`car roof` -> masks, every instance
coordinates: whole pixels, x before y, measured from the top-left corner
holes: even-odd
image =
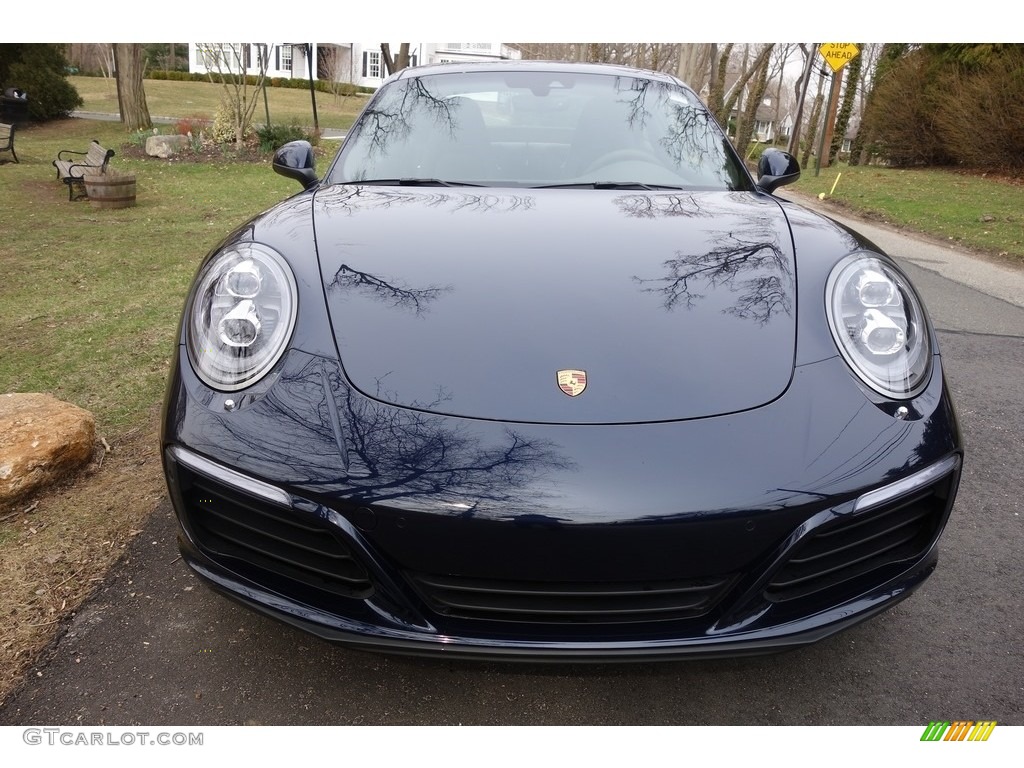
[[[613,74],[659,80],[667,83],[680,84],[679,80],[669,74],[615,64],[545,60],[500,60],[498,61],[467,61],[420,65],[403,69],[396,73],[392,78],[416,77],[455,72],[487,72],[491,71],[512,72],[569,72],[599,74]]]

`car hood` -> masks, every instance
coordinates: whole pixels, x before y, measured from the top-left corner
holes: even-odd
[[[313,205],[315,236],[332,328],[346,376],[367,396],[395,405],[465,417],[532,423],[634,423],[698,418],[756,408],[782,395],[792,378],[795,349],[795,264],[789,225],[779,203],[764,194],[716,192],[645,193],[601,190],[516,190],[386,187],[347,185],[319,189]]]

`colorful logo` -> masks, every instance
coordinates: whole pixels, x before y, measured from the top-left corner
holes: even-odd
[[[996,721],[956,721],[952,722],[946,721],[932,721],[927,726],[920,740],[925,741],[987,741],[996,725]]]
[[[573,369],[565,369],[557,371],[557,381],[560,388],[563,392],[571,397],[575,397],[583,392],[587,385],[587,376],[585,371]]]

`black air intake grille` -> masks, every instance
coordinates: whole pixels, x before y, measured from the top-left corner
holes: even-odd
[[[784,566],[774,575],[765,591],[766,598],[775,603],[797,600],[828,591],[853,588],[867,575],[884,568],[914,561],[927,554],[939,531],[947,509],[951,479],[947,478],[935,485],[916,494],[849,518],[831,522],[807,537],[794,551]],[[880,583],[877,574],[872,581]]]
[[[373,588],[365,568],[354,558],[350,549],[323,524],[297,511],[284,509],[230,490],[179,467],[187,519],[198,546],[212,556],[235,558],[263,570],[302,584],[344,596],[364,598],[372,594]]]
[[[413,574],[410,579],[432,609],[442,615],[459,618],[555,624],[579,623],[612,624],[679,620],[701,616],[711,611],[732,581],[728,577],[665,582],[631,583],[584,583],[525,582]]]

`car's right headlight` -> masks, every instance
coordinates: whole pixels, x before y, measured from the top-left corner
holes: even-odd
[[[281,255],[264,244],[244,242],[231,245],[210,260],[197,277],[186,319],[188,353],[197,375],[208,385],[221,391],[234,391],[252,385],[274,366],[286,349],[296,320],[297,298],[296,283],[290,267]]]
[[[928,383],[931,369],[931,344],[923,305],[907,278],[888,261],[866,251],[847,256],[834,267],[827,282],[825,301],[829,325],[840,352],[857,376],[874,391],[894,399],[908,399],[920,393]]]

